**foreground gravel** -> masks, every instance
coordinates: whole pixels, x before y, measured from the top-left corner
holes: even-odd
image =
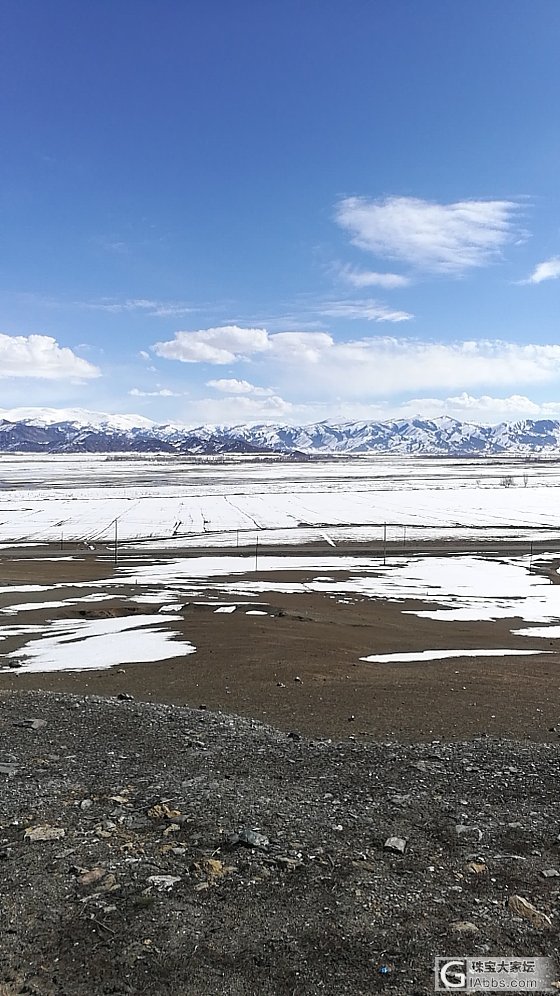
[[[558,797],[560,755],[558,746],[482,738],[471,742],[414,744],[313,741],[244,719],[198,710],[120,700],[23,691],[0,696],[0,994],[195,994],[199,996],[288,996],[314,994],[431,993],[434,955],[557,955],[559,942],[560,851]]]

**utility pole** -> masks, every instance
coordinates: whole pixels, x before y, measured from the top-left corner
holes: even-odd
[[[383,563],[385,566],[386,560],[386,549],[387,529],[387,525],[388,524],[384,523],[383,542]]]
[[[114,565],[117,566],[118,562],[118,516],[114,521]]]
[[[258,552],[259,542],[258,533],[256,537],[255,554],[255,573],[257,572],[258,568]]]

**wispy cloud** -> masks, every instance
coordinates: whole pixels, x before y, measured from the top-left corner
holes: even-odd
[[[525,280],[520,283],[529,284],[539,284],[543,281],[560,278],[560,255],[549,259],[538,264],[531,275]]]
[[[427,201],[418,198],[392,196],[384,199],[372,200],[362,197],[347,197],[338,203],[335,216],[339,225],[350,233],[353,244],[378,256],[403,261],[416,268],[438,273],[459,275],[472,268],[482,266],[496,260],[506,245],[523,237],[516,224],[520,206],[516,202],[508,200],[469,200],[445,204]]]
[[[351,319],[360,319],[370,321],[395,323],[410,320],[415,316],[405,311],[392,309],[384,304],[373,299],[351,301],[351,300],[334,301],[324,304],[320,308],[320,313],[327,317]]]
[[[344,281],[357,289],[361,289],[372,286],[377,286],[386,289],[393,289],[402,288],[408,286],[411,282],[410,278],[402,275],[388,272],[384,273],[357,269],[349,264],[339,264],[336,268],[337,275]]]
[[[130,395],[136,397],[181,397],[186,392],[176,392],[165,388],[153,391],[144,391],[137,388],[133,388],[127,392]]]
[[[138,312],[143,313],[151,317],[180,317],[198,310],[183,302],[172,301],[168,302],[141,298],[130,298],[123,300],[105,299],[95,302],[75,302],[79,306],[112,314]]]
[[[92,379],[101,376],[101,372],[97,367],[75,354],[70,348],[61,346],[53,337],[41,335],[15,336],[0,334],[0,378],[32,378],[49,380],[68,379],[74,381]]]

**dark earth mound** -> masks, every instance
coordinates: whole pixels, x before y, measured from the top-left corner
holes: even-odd
[[[289,996],[432,993],[434,955],[557,955],[560,851],[558,818],[559,748],[555,745],[481,738],[467,743],[334,743],[274,730],[250,720],[198,710],[112,699],[24,691],[0,696],[0,994],[192,994],[198,996]],[[533,904],[538,913],[522,916],[508,904],[514,894]]]

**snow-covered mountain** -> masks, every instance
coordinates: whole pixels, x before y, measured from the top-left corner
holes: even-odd
[[[111,415],[83,410],[68,410],[20,408],[0,411],[0,452],[155,452],[205,454],[233,452],[248,453],[269,452],[317,454],[324,453],[378,453],[470,456],[477,455],[541,453],[560,456],[560,420],[523,420],[491,426],[463,422],[446,417],[432,419],[415,418],[383,421],[333,422],[327,421],[304,426],[260,424],[242,424],[234,426],[203,425],[193,428],[176,424],[159,425],[139,415]]]

